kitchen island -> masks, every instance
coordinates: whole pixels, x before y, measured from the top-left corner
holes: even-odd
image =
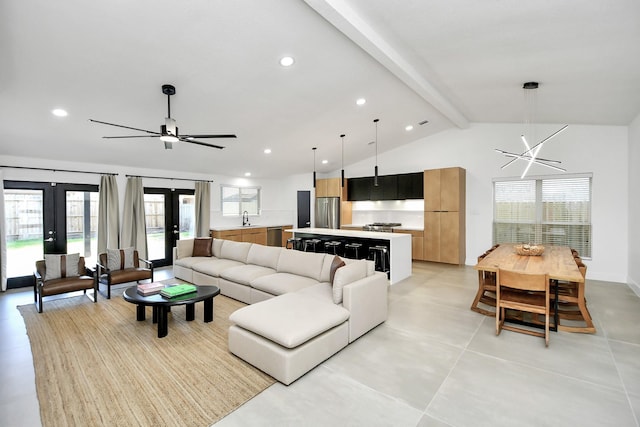
[[[384,245],[388,247],[389,261],[389,278],[392,285],[410,276],[412,266],[411,262],[412,258],[411,250],[412,246],[411,235],[398,233],[334,229],[320,228],[298,228],[285,230],[293,233],[295,237],[299,237],[303,239],[316,238],[323,240],[337,240],[347,242],[355,242],[363,244],[363,248],[378,245]],[[369,252],[367,251],[360,254],[360,258],[366,258]]]

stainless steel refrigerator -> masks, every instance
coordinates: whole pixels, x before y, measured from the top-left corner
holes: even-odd
[[[340,225],[340,198],[336,197],[321,197],[316,199],[315,222],[315,228],[323,228],[338,229]]]

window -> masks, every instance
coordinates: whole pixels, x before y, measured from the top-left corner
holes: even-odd
[[[535,243],[566,246],[577,249],[582,257],[591,257],[591,189],[592,175],[569,175],[533,178],[525,180],[494,180],[494,211],[493,234],[494,243]]]
[[[260,187],[241,187],[225,185],[221,185],[221,203],[223,216],[241,216],[244,211],[247,211],[249,215],[260,215]]]

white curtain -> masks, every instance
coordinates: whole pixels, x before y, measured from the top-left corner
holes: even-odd
[[[0,197],[0,287],[2,291],[6,291],[7,287],[7,268],[6,264],[7,260],[6,235],[6,224],[5,220],[4,199],[4,186],[3,171],[0,170],[0,182],[3,188],[2,197]]]
[[[147,255],[146,222],[145,224],[144,191],[141,177],[129,177],[126,186],[124,202],[123,219],[121,239],[121,246],[125,248],[130,247],[137,249],[140,257],[146,259]]]
[[[120,228],[119,217],[119,198],[116,177],[113,175],[102,175],[101,178],[99,193],[98,234],[97,241],[97,249],[99,254],[106,252],[106,248],[113,249],[119,248],[119,232]]]
[[[209,237],[210,229],[210,183],[205,181],[195,182],[195,218],[196,230],[195,228],[196,237]]]

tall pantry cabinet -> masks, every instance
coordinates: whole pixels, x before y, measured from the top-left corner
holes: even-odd
[[[424,170],[424,260],[430,261],[464,265],[466,253],[465,240],[465,226],[466,170],[458,167]]]

